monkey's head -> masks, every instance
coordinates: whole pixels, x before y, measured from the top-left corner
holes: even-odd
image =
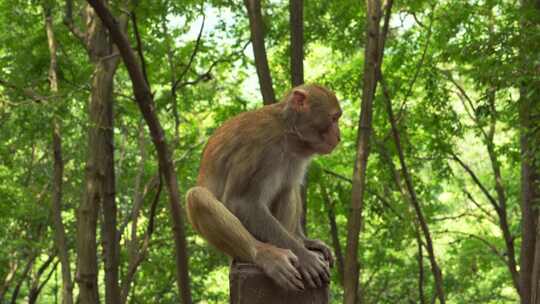
[[[326,154],[331,153],[340,141],[339,119],[342,113],[338,100],[333,92],[321,86],[315,85],[302,85],[291,90],[286,99],[286,111],[289,118],[289,123],[293,132],[301,142],[311,153]]]

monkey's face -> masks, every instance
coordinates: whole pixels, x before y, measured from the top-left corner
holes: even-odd
[[[340,135],[339,122],[342,112],[338,101],[335,95],[330,91],[320,87],[309,87],[310,91],[300,90],[293,91],[292,102],[297,104],[294,108],[297,113],[296,129],[300,138],[308,147],[311,153],[323,154],[327,154],[331,153],[340,141]]]
[[[318,112],[311,113],[313,119],[310,130],[307,132],[306,136],[314,152],[318,154],[328,154],[333,151],[340,141],[339,119],[341,115],[341,110],[339,107],[331,110],[327,110],[322,113],[316,113]]]

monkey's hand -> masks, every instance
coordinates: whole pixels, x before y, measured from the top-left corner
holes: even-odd
[[[333,267],[334,263],[334,258],[331,250],[325,243],[320,240],[312,239],[305,239],[304,242],[304,246],[309,249],[321,252],[324,256],[324,257],[331,267]]]
[[[257,246],[257,251],[253,262],[264,270],[263,271],[279,285],[283,288],[296,291],[301,291],[305,289],[304,285],[302,282],[302,277],[296,268],[298,264],[298,258],[291,250],[279,248],[272,245],[262,243]]]
[[[302,276],[308,283],[311,288],[315,288],[322,287],[326,283],[330,282],[330,276],[329,263],[322,254],[317,251],[312,251],[304,248],[301,252],[297,254],[298,258],[298,269]]]

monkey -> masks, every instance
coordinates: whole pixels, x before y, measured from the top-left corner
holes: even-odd
[[[223,123],[208,140],[203,152],[196,186],[188,190],[186,197],[187,216],[194,229],[212,245],[236,260],[253,263],[258,266],[282,288],[297,291],[305,290],[305,283],[312,288],[320,287],[329,282],[330,275],[329,268],[334,263],[330,248],[321,241],[308,239],[303,233],[300,221],[302,210],[300,191],[307,166],[313,156],[331,153],[340,141],[339,121],[342,110],[334,93],[325,87],[317,85],[301,85],[290,90],[280,102],[240,114]]]

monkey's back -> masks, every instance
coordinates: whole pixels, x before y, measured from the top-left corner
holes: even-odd
[[[283,102],[240,114],[226,121],[223,125],[219,127],[209,139],[204,149],[201,161],[198,179],[198,185],[206,188],[216,196],[219,200],[224,201],[224,193],[227,187],[232,187],[239,191],[249,188],[256,175],[262,171],[266,171],[277,164],[271,162],[272,157],[276,152],[278,144],[284,132],[284,127],[280,120],[284,106]]]

